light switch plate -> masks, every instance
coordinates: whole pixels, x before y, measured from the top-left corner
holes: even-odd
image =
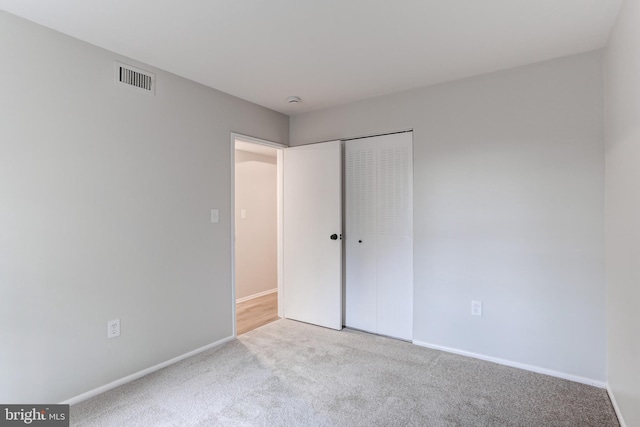
[[[211,223],[219,223],[219,209],[211,209]]]

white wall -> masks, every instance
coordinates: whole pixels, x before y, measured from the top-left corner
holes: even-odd
[[[623,4],[606,50],[605,60],[606,122],[606,242],[608,369],[609,386],[628,426],[640,426],[640,314],[637,303],[640,299],[640,69],[640,0],[626,0]]]
[[[231,240],[231,170],[230,135],[232,131],[285,143],[288,138],[288,117],[159,70],[145,66],[7,14],[0,11],[0,288],[0,403],[58,402],[226,337],[232,335]],[[157,97],[152,97],[113,85],[114,59],[157,72]],[[106,339],[107,320],[121,318],[122,337]],[[220,208],[220,224],[210,223],[210,208]]]
[[[278,284],[277,279],[277,158],[239,150],[235,150],[235,219],[236,241],[236,298],[241,298],[276,289]],[[240,217],[243,209],[246,213],[246,218]]]
[[[293,145],[414,128],[414,340],[508,360],[600,382],[605,381],[604,193],[602,52],[593,52],[426,88],[291,117],[291,145]],[[483,317],[470,316],[470,302],[474,299],[483,301]]]

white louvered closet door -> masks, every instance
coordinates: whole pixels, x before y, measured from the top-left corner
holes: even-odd
[[[413,333],[413,203],[412,132],[346,141],[345,146],[346,225],[345,266],[346,281],[345,290],[345,326],[411,341]]]

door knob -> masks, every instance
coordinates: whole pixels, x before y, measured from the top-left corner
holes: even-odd
[[[330,237],[331,240],[336,240],[338,239],[338,235],[336,234],[332,234]]]

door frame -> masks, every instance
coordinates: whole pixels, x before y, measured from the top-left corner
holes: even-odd
[[[286,145],[234,132],[232,132],[230,138],[231,183],[230,206],[231,262],[232,329],[233,337],[237,338],[236,321],[236,277],[235,273],[236,265],[236,249],[235,234],[236,230],[235,211],[235,144],[236,140],[277,149],[277,262],[278,316],[284,319],[283,299],[284,295],[283,282],[284,263],[283,254],[283,155]]]

